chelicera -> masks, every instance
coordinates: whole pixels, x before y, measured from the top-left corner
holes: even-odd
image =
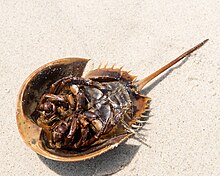
[[[114,68],[114,66],[108,68],[104,67],[89,71],[84,77],[72,75],[62,77],[49,84],[44,92],[38,98],[37,104],[34,110],[30,115],[31,120],[41,129],[39,139],[43,149],[54,155],[65,157],[73,156],[74,157],[83,156],[77,160],[86,159],[91,157],[83,157],[91,153],[95,153],[92,157],[96,156],[112,148],[107,146],[112,146],[117,145],[133,134],[135,134],[137,130],[143,126],[147,117],[149,110],[149,104],[152,99],[140,93],[146,84],[160,74],[206,43],[207,39],[199,44],[184,53],[157,71],[143,79],[138,81],[135,76],[131,75],[127,71],[123,71],[122,68]],[[43,155],[47,157],[48,153]]]

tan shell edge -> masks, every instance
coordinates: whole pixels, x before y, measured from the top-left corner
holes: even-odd
[[[82,74],[84,70],[85,66],[89,60],[88,59],[78,58],[63,58],[46,64],[42,66],[29,75],[22,85],[18,95],[16,104],[17,108],[16,115],[17,125],[21,136],[23,140],[26,144],[29,147],[34,151],[39,154],[49,159],[66,162],[73,162],[85,160],[92,158],[93,158],[114,148],[119,144],[124,141],[130,136],[133,134],[128,134],[123,137],[115,144],[110,144],[110,145],[100,149],[92,152],[85,155],[71,156],[61,156],[53,154],[44,149],[40,140],[39,139],[41,131],[41,128],[34,123],[28,116],[28,115],[24,113],[23,99],[25,90],[32,79],[38,75],[43,70],[48,68],[53,65],[54,66],[62,64],[66,65],[64,64],[70,65],[75,63],[76,62],[83,62],[84,64],[81,69],[82,70],[76,70],[82,73],[79,74]]]

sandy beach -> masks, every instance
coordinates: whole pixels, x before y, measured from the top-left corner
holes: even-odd
[[[69,176],[101,176],[105,175],[124,176],[161,176],[166,175],[171,176],[220,176],[220,1],[197,1],[173,0],[169,1],[137,0],[101,1],[97,0],[89,1],[80,0],[54,1],[0,0],[0,83],[1,87],[0,96],[0,144],[0,172],[2,176],[21,175],[42,175],[52,176],[56,175]],[[38,155],[25,145],[18,131],[16,121],[16,103],[17,95],[22,84],[29,75],[40,66],[56,59],[68,57],[78,57],[91,59],[86,67],[86,71],[97,67],[100,63],[109,65],[116,64],[116,68],[124,65],[124,70],[132,70],[131,74],[136,75],[141,79],[160,68],[184,52],[207,38],[210,39],[204,46],[148,84],[144,90],[145,94],[152,98],[151,105],[151,117],[139,133],[114,149],[102,155],[90,160],[74,163],[64,163],[50,160]]]

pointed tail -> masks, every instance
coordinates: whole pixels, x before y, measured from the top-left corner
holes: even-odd
[[[169,63],[158,70],[145,78],[137,82],[137,84],[138,90],[142,90],[145,85],[157,76],[175,64],[181,60],[185,57],[187,56],[205,44],[208,40],[207,38],[206,40],[205,40],[192,48],[185,52],[181,55]]]

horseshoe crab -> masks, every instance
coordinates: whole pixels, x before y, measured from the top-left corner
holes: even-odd
[[[110,68],[99,68],[89,71],[86,75],[82,76],[86,65],[89,60],[81,58],[66,58],[57,60],[49,63],[41,67],[32,73],[24,82],[19,93],[17,101],[17,123],[19,131],[25,143],[33,150],[44,157],[60,161],[80,161],[95,157],[117,146],[131,136],[136,133],[136,130],[143,126],[149,107],[150,98],[141,94],[141,91],[146,84],[154,78],[181,60],[206,43],[209,40],[205,40],[184,53],[154,73],[141,80],[137,81],[135,76],[131,75],[127,72],[113,66]]]

